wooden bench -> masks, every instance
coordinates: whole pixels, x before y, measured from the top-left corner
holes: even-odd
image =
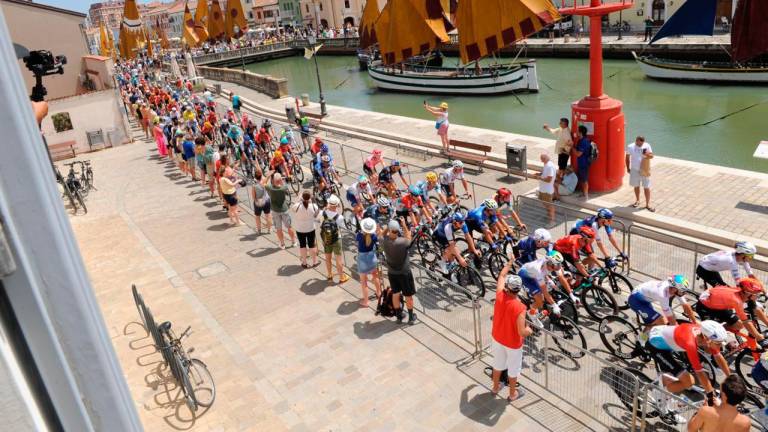
[[[477,166],[481,173],[483,170],[483,164],[488,160],[488,153],[492,151],[492,147],[487,145],[477,144],[451,139],[449,142],[449,146],[453,148],[446,153],[450,161],[454,160],[460,160],[466,163],[470,163]],[[484,153],[482,154],[458,150],[457,149],[467,149]]]
[[[76,141],[73,140],[47,146],[53,160],[56,161],[65,159],[74,158],[76,155],[75,149]]]

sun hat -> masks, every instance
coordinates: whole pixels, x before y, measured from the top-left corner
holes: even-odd
[[[375,233],[376,229],[376,221],[371,218],[366,218],[361,221],[361,229],[363,233],[367,234],[371,234]]]
[[[444,109],[448,109],[448,105],[449,106],[447,102],[443,102],[440,104],[440,108]]]

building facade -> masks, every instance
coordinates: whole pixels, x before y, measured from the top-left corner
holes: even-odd
[[[88,14],[92,27],[99,27],[103,24],[107,29],[119,29],[120,21],[121,23],[124,7],[124,3],[121,1],[109,1],[91,4]]]
[[[256,28],[276,28],[280,26],[280,8],[277,0],[254,0],[252,11],[254,18],[254,23]]]
[[[299,0],[278,0],[278,5],[280,14],[279,21],[279,25],[284,27],[287,26],[298,26],[302,25],[302,19]]]
[[[358,27],[365,2],[364,0],[301,0],[300,5],[303,24],[315,28],[342,28],[346,26]],[[379,7],[383,7],[386,1],[379,1]]]
[[[632,7],[619,13],[617,12],[603,18],[603,26],[610,28],[621,22],[626,21],[630,26],[632,32],[638,33],[643,31],[645,26],[645,20],[650,17],[654,23],[654,27],[660,27],[684,4],[686,0],[635,0]],[[735,10],[736,0],[717,0],[717,7],[715,23],[717,28],[721,28],[724,18],[729,24],[732,20],[732,17]],[[589,19],[578,17],[574,17],[574,19],[583,23],[583,28],[588,31],[589,25]],[[573,3],[573,0],[565,0],[566,5]],[[581,0],[576,2],[581,5]]]

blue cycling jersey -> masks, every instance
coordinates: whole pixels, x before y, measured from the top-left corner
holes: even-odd
[[[518,263],[523,264],[537,260],[537,248],[535,239],[531,235],[522,239],[517,243],[517,246],[519,253]],[[552,245],[550,244],[544,248],[548,252],[552,250]]]
[[[468,212],[466,218],[467,222],[473,222],[479,224],[493,224],[497,222],[497,217],[494,211],[490,216],[483,211],[487,210],[484,204]]]
[[[329,164],[329,166],[332,166],[333,162],[333,158],[330,152],[326,153],[319,152],[316,156],[313,165],[316,172],[321,172],[321,158],[323,155],[327,155],[330,159]]]
[[[452,220],[450,216],[439,223],[433,234],[437,237],[443,240],[451,241],[455,240],[453,235],[456,230],[452,224]],[[462,223],[460,230],[466,235],[470,232],[466,224],[467,223]]]
[[[587,226],[592,228],[597,232],[599,228],[599,224],[597,222],[597,216],[592,216],[584,219],[578,220],[573,228],[577,230],[584,226]],[[608,225],[604,225],[603,227],[608,235],[612,234],[613,230],[612,226]]]

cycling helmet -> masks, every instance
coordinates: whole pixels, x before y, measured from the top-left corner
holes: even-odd
[[[495,210],[499,207],[497,202],[493,199],[487,199],[483,201],[483,204],[487,210]]]
[[[512,194],[510,190],[506,188],[502,187],[497,190],[497,195],[496,193],[499,202],[508,202],[511,200]]]
[[[700,326],[702,335],[703,335],[708,339],[714,342],[724,342],[727,340],[728,336],[727,332],[722,324],[712,320],[706,320],[702,321]]]
[[[409,190],[409,193],[414,196],[420,196],[422,193],[421,189],[417,186],[415,185],[411,185],[408,190]]]
[[[465,219],[465,217],[463,213],[459,212],[455,212],[451,217],[451,222],[454,223],[464,223]]]
[[[323,143],[320,148],[320,151],[323,153],[327,153],[329,152],[329,148],[327,144]]]
[[[738,287],[744,292],[751,294],[756,294],[763,293],[763,287],[761,283],[756,279],[748,277],[738,279]]]
[[[547,254],[546,259],[546,263],[552,266],[557,266],[557,267],[561,266],[564,260],[564,259],[561,253],[557,251],[552,251]]]
[[[333,206],[337,206],[341,204],[339,197],[334,194],[329,197],[327,201],[328,205]]]
[[[426,180],[430,182],[436,182],[438,178],[437,174],[434,172],[428,172],[426,175]]]
[[[289,144],[289,140],[288,140],[287,136],[283,136],[280,140],[280,144],[283,145],[287,145]]]
[[[578,230],[578,234],[587,239],[593,240],[596,236],[594,229],[588,226],[583,226]]]
[[[462,168],[463,170],[464,165],[462,161],[458,160],[454,160],[452,163],[452,167],[457,168]]]
[[[740,241],[735,244],[735,249],[736,253],[741,254],[752,256],[756,254],[757,251],[755,246],[752,243]]]
[[[506,289],[512,292],[517,292],[521,290],[523,283],[521,277],[515,274],[511,274],[506,277],[505,284]]]
[[[684,276],[680,274],[676,274],[669,277],[668,279],[670,287],[676,288],[679,291],[681,291],[689,288],[690,284],[689,280]]]
[[[395,167],[399,167],[400,165],[400,161],[395,159],[391,161],[391,166]]]
[[[221,123],[224,124],[229,124],[229,123],[228,119],[225,118],[221,120]]]
[[[597,217],[601,219],[606,219],[610,220],[612,219],[614,215],[612,211],[606,208],[600,208],[597,213]]]
[[[377,205],[381,207],[389,207],[390,205],[390,200],[386,197],[382,196],[377,199]]]
[[[328,155],[325,155],[321,156],[321,162],[324,163],[329,163],[330,161],[330,157]]]
[[[539,228],[534,231],[533,236],[534,240],[538,242],[547,242],[547,243],[551,242],[551,235],[548,230],[547,230],[543,228]]]
[[[382,150],[378,149],[374,149],[372,152],[373,155],[381,156],[382,154]]]
[[[423,180],[422,180],[415,182],[415,186],[419,188],[421,193],[423,194],[423,193],[427,187],[427,182]]]
[[[276,150],[273,155],[275,159],[281,159],[282,157],[283,156],[281,151],[280,150]]]
[[[261,129],[260,127],[260,133],[264,134],[266,133],[266,129],[262,127]]]
[[[362,175],[358,178],[358,182],[360,183],[367,184],[369,180],[367,176],[366,175]]]

